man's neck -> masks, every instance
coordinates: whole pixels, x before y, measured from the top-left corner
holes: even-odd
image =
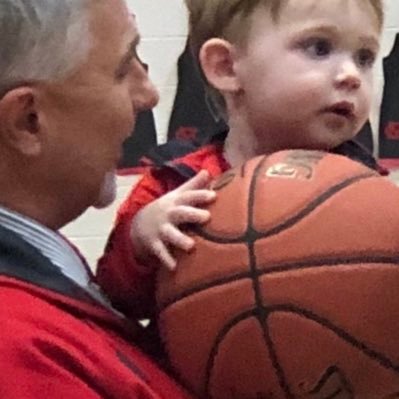
[[[51,208],[44,205],[41,207],[36,207],[34,203],[27,203],[20,201],[16,198],[9,200],[1,195],[0,202],[0,206],[1,206],[19,214],[27,217],[33,220],[50,229],[55,231],[62,227],[62,223],[56,221],[57,218],[52,216],[50,210]]]
[[[0,181],[0,205],[21,215],[28,217],[50,229],[56,231],[71,221],[79,216],[79,214],[74,214],[73,209],[79,208],[73,204],[73,198],[66,198],[62,202],[53,195],[47,195],[39,190],[33,192],[26,186],[17,182],[12,183],[8,182]]]

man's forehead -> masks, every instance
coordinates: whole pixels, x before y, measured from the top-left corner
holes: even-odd
[[[92,2],[92,10],[90,26],[93,44],[90,51],[89,59],[86,64],[90,64],[90,68],[105,68],[109,71],[113,71],[117,69],[119,64],[125,60],[128,54],[132,52],[132,45],[138,41],[139,37],[139,33],[135,17],[129,10],[124,0],[108,0],[106,1]]]

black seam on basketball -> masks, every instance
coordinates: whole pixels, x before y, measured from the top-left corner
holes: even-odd
[[[255,201],[255,196],[256,184],[258,176],[264,164],[267,160],[267,156],[261,157],[261,159],[255,169],[250,182],[248,203],[247,224],[248,239],[246,242],[249,258],[249,277],[251,278],[257,312],[258,320],[262,324],[265,319],[265,315],[263,312],[263,300],[260,286],[258,277],[257,268],[256,257],[254,249],[254,241],[255,235],[252,234],[253,218],[253,209]]]
[[[262,266],[258,268],[259,276],[298,270],[304,270],[314,268],[324,267],[343,266],[341,267],[352,266],[359,264],[365,265],[372,264],[399,266],[399,254],[367,255],[362,255],[354,254],[356,255],[340,258],[306,259],[292,263],[286,263],[274,266],[267,266],[267,270],[262,269]]]
[[[288,313],[292,313],[301,316],[318,324],[330,331],[350,345],[358,350],[366,356],[380,364],[383,367],[399,374],[399,364],[395,364],[385,355],[376,351],[369,347],[364,343],[356,339],[342,328],[334,324],[327,319],[322,317],[311,311],[293,305],[287,304],[271,306],[267,308],[267,317],[277,312]],[[239,314],[225,324],[219,332],[215,339],[214,343],[211,349],[206,368],[205,378],[205,382],[204,386],[207,397],[212,398],[210,390],[211,388],[210,384],[211,376],[220,345],[225,337],[236,325],[252,316],[257,319],[257,309],[250,309]],[[276,351],[271,337],[269,337],[271,344],[267,346],[274,367],[277,359]],[[288,399],[294,398],[290,392],[287,383],[283,381],[287,388],[285,391],[285,386],[280,387],[284,389]]]
[[[254,170],[254,172],[251,178],[251,180],[249,188],[248,207],[247,222],[247,233],[250,233],[253,227],[253,210],[255,202],[255,195],[258,178],[260,172],[264,164],[267,160],[268,159],[265,155],[260,161]]]
[[[235,244],[244,243],[250,240],[256,240],[269,237],[273,235],[276,235],[291,227],[314,211],[328,199],[361,180],[376,177],[374,173],[367,173],[349,178],[337,184],[321,194],[304,208],[294,215],[289,217],[284,221],[267,231],[260,233],[253,229],[249,228],[247,230],[244,234],[234,238],[226,238],[217,236],[211,233],[206,232],[203,227],[194,228],[194,233],[205,240],[216,243],[223,244]]]
[[[286,399],[294,399],[286,380],[283,369],[280,364],[276,353],[274,350],[267,323],[267,312],[265,305],[260,282],[254,245],[257,239],[258,239],[256,230],[254,228],[254,210],[257,186],[259,173],[262,169],[264,164],[267,160],[265,156],[259,163],[254,171],[249,189],[247,225],[247,243],[249,254],[251,279],[254,292],[256,310],[256,316],[261,327],[262,335],[274,368],[278,382],[286,397]]]
[[[259,174],[267,160],[267,157],[263,157],[256,167],[252,176],[249,191],[248,205],[247,224],[247,237],[246,244],[248,248],[249,256],[249,266],[254,294],[256,310],[256,317],[261,327],[262,335],[266,346],[267,346],[279,384],[286,396],[286,399],[294,399],[286,381],[283,369],[279,363],[277,355],[274,351],[266,322],[267,315],[264,303],[257,267],[257,261],[254,246],[257,239],[257,234],[253,226],[255,198]]]
[[[338,394],[339,396],[342,392],[343,393],[342,389],[340,388],[338,389],[332,394],[325,398],[326,399],[334,399],[338,397]]]
[[[327,319],[313,312],[303,308],[297,307],[291,304],[285,304],[281,305],[276,305],[268,308],[268,317],[274,313],[278,312],[293,313],[299,315],[316,323],[324,327],[335,334],[353,347],[357,349],[366,356],[375,361],[385,368],[399,374],[399,364],[396,364],[385,355],[371,348],[363,342],[356,339],[342,328],[334,324]]]
[[[261,325],[262,327],[263,337],[267,346],[274,370],[276,374],[280,387],[284,392],[286,396],[286,399],[295,399],[295,397],[291,391],[282,367],[279,361],[277,353],[275,350],[268,325],[267,324],[267,314]],[[265,310],[267,313],[267,308]]]
[[[262,324],[265,319],[266,315],[263,310],[263,303],[264,303],[260,285],[259,280],[258,272],[256,266],[256,257],[254,249],[254,245],[251,241],[249,244],[248,242],[249,262],[249,276],[252,282],[252,286],[254,294],[255,302],[257,309],[257,316],[260,323]]]
[[[212,398],[211,391],[210,393],[211,388],[210,383],[212,371],[214,366],[214,362],[218,353],[219,348],[220,344],[228,332],[236,325],[242,321],[247,319],[252,316],[252,317],[256,318],[256,314],[257,312],[255,308],[248,310],[243,312],[239,314],[232,319],[221,329],[216,337],[214,342],[211,348],[206,367],[205,372],[205,378],[204,385],[205,392],[202,393],[207,397]]]
[[[268,269],[266,271],[259,268],[257,272],[259,276],[275,273],[279,273],[287,271],[304,270],[312,268],[341,266],[346,267],[353,266],[359,264],[375,264],[399,266],[399,254],[393,254],[387,255],[385,254],[372,256],[366,255],[359,256],[355,253],[353,257],[341,258],[332,258],[322,259],[318,258],[314,259],[306,259],[300,262],[286,263],[273,266],[268,265]],[[164,311],[169,307],[185,298],[200,292],[236,281],[251,277],[250,271],[235,274],[231,276],[222,278],[198,285],[179,294],[162,304],[158,308],[160,313]]]
[[[266,233],[258,233],[259,237],[256,239],[264,238],[279,234],[281,232],[291,227],[307,216],[315,210],[327,200],[331,198],[335,195],[357,182],[371,177],[375,177],[375,174],[366,174],[362,176],[354,177],[332,187],[331,190],[327,191],[314,200],[309,203],[304,209],[295,215],[271,229]]]
[[[310,389],[308,393],[312,395],[320,393],[324,386],[330,378],[334,375],[338,375],[343,386],[347,392],[351,395],[350,399],[354,399],[354,392],[353,388],[350,383],[347,379],[344,373],[337,365],[333,365],[327,369],[313,389]],[[341,388],[338,393],[343,392]],[[337,392],[332,395],[337,395]],[[331,398],[335,397],[330,395]]]

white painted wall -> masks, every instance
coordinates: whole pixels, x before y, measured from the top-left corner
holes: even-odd
[[[183,0],[128,0],[129,5],[136,15],[143,38],[139,51],[142,58],[150,66],[150,74],[155,83],[160,90],[161,100],[155,111],[156,124],[160,143],[165,141],[169,117],[173,102],[177,83],[176,62],[185,45],[187,21]],[[118,199],[112,207],[102,211],[90,210],[76,221],[65,228],[64,232],[82,251],[92,266],[96,265],[96,260],[101,253],[112,224],[116,209],[128,192],[138,177],[120,177],[118,183]],[[387,15],[382,48],[381,58],[390,52],[395,35],[399,32],[399,0],[386,0],[386,7]],[[376,70],[376,88],[375,99],[372,114],[372,123],[376,133],[378,124],[379,105],[382,97],[383,77],[381,62],[378,62]]]

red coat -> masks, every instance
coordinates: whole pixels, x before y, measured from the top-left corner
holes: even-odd
[[[81,288],[62,274],[49,260],[15,234],[0,226],[0,324],[1,328],[0,347],[0,398],[27,399],[58,398],[64,399],[189,399],[188,395],[133,343],[141,336],[139,328],[96,302]]]

